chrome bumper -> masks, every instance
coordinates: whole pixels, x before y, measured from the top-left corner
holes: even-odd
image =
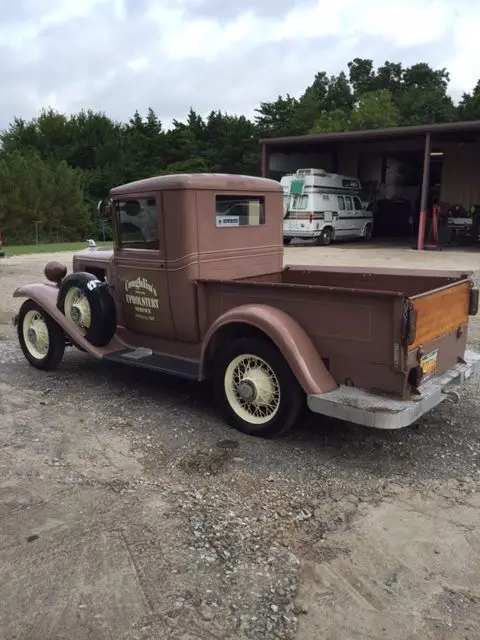
[[[340,385],[338,389],[324,394],[308,395],[307,400],[310,411],[361,425],[385,430],[399,429],[410,425],[446,399],[459,399],[454,388],[461,385],[480,370],[480,354],[472,351],[466,351],[464,358],[465,362],[459,363],[443,375],[427,380],[421,388],[421,395],[403,400],[371,393],[360,389]]]

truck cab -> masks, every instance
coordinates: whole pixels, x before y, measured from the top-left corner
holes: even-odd
[[[212,278],[237,279],[277,271],[283,269],[283,246],[276,210],[281,204],[281,191],[273,181],[254,177],[187,174],[160,177],[143,180],[112,189],[107,205],[100,208],[100,213],[113,217],[114,247],[107,264],[99,265],[95,253],[87,252],[74,257],[74,271],[88,271],[99,276],[103,270],[115,292],[119,325],[125,332],[158,340],[174,340],[189,346],[199,345],[202,337],[198,307],[196,280]],[[102,262],[107,255],[101,253]]]
[[[37,369],[54,369],[62,360],[66,346],[76,347],[99,359],[212,383],[219,408],[228,423],[243,432],[264,437],[275,435],[294,425],[305,403],[314,412],[385,430],[407,426],[445,399],[455,396],[453,389],[475,373],[480,357],[467,349],[468,319],[478,311],[478,294],[468,273],[450,271],[367,269],[283,265],[283,187],[277,181],[248,176],[213,174],[182,174],[149,178],[110,189],[108,201],[99,207],[99,214],[113,217],[114,243],[112,251],[82,251],[74,256],[72,273],[60,262],[48,262],[43,273],[47,281],[23,285],[14,292],[15,297],[26,298],[16,316],[19,343],[28,362]]]

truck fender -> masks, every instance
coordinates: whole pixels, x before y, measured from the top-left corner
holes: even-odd
[[[279,309],[264,304],[248,304],[231,309],[218,318],[210,327],[203,342],[200,371],[201,379],[207,377],[216,350],[223,340],[229,340],[248,334],[248,330],[252,328],[265,334],[276,346],[282,354],[306,394],[320,394],[335,390],[338,386],[326,368],[316,348],[304,330],[290,315]]]
[[[98,358],[102,357],[103,351],[90,344],[82,335],[75,326],[70,323],[57,307],[58,286],[44,283],[35,283],[22,286],[16,289],[13,294],[13,298],[27,298],[32,300],[45,310],[48,315],[62,328],[66,335],[70,337],[72,341],[92,355]]]

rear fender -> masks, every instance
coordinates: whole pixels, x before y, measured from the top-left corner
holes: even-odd
[[[276,308],[259,304],[251,304],[237,307],[226,312],[215,321],[209,329],[203,342],[201,358],[201,379],[208,377],[210,365],[215,356],[215,350],[221,346],[222,340],[233,338],[242,335],[242,328],[253,328],[265,334],[277,347],[282,354],[306,394],[320,394],[335,390],[338,386],[326,368],[312,341],[298,323],[288,314]],[[227,331],[232,326],[232,332]]]
[[[22,286],[16,289],[12,296],[16,298],[27,298],[32,300],[38,304],[63,330],[67,336],[71,338],[73,342],[95,357],[101,358],[103,354],[102,350],[90,344],[75,327],[66,318],[59,310],[56,305],[57,303],[58,289],[56,285],[43,283],[35,283]]]

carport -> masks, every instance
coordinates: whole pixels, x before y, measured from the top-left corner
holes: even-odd
[[[277,179],[300,168],[323,168],[328,171],[359,178],[371,197],[377,197],[381,188],[385,202],[393,202],[400,192],[405,202],[409,201],[412,213],[408,217],[408,227],[405,233],[416,237],[417,249],[426,248],[425,229],[434,201],[438,201],[443,209],[457,204],[468,210],[473,206],[480,205],[480,121],[470,121],[370,130],[327,133],[264,139],[260,141],[262,152],[262,176]],[[385,218],[393,225],[394,215]]]

